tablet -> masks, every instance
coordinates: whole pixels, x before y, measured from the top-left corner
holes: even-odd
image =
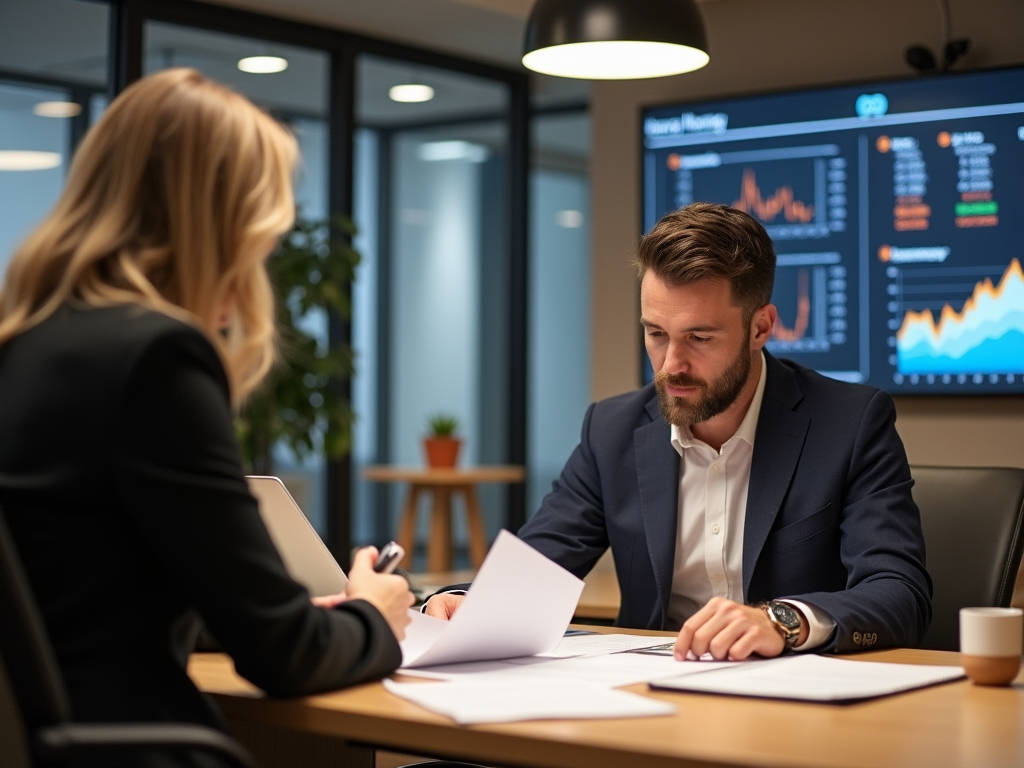
[[[260,514],[280,554],[288,572],[294,579],[305,586],[312,596],[333,595],[344,590],[347,583],[346,575],[279,478],[270,476],[246,476],[249,488],[258,501]]]

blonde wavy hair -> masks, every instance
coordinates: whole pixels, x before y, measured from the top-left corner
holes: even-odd
[[[285,128],[242,96],[184,67],[148,76],[125,90],[84,138],[69,169],[66,185],[53,211],[13,254],[0,293],[0,345],[44,320],[64,303],[91,306],[135,304],[182,319],[204,330],[225,364],[235,406],[258,385],[273,363],[275,352],[273,294],[264,262],[275,241],[291,227],[295,213],[291,177],[297,157],[297,143]]]

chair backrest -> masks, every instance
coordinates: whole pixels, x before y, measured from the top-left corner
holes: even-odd
[[[7,671],[6,677],[0,673],[0,767],[19,768],[33,764],[63,766],[80,755],[94,754],[104,764],[117,755],[134,754],[139,761],[145,753],[153,755],[190,750],[219,758],[217,764],[240,768],[254,768],[251,757],[240,745],[221,731],[204,726],[169,722],[149,723],[73,723],[71,717],[69,698],[31,588],[4,517],[0,511],[0,672]]]
[[[34,596],[4,517],[0,510],[0,657],[5,663],[10,684],[25,727],[31,730],[70,721],[70,710],[68,696],[51,646],[35,601]]]
[[[914,480],[913,497],[920,510],[926,549],[927,567],[933,581],[933,620],[920,647],[937,650],[959,651],[959,609],[968,606],[1006,607],[1010,605],[1024,547],[1022,524],[1024,517],[1024,469],[912,466],[911,473]]]

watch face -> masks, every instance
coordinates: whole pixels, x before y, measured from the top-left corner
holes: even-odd
[[[772,612],[777,621],[783,626],[790,630],[800,629],[800,619],[798,614],[792,607],[785,603],[777,602],[771,602],[771,608]]]

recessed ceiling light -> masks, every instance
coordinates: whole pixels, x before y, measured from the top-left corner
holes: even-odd
[[[82,113],[82,108],[80,104],[68,101],[44,101],[36,104],[33,108],[34,114],[44,117],[55,118],[67,118],[76,116]]]
[[[581,211],[573,209],[566,209],[556,212],[556,221],[559,227],[573,229],[582,227],[584,221],[584,217]]]
[[[22,171],[52,169],[60,166],[62,159],[61,153],[55,152],[12,150],[0,150],[0,170],[9,171]]]
[[[240,70],[249,73],[260,74],[275,73],[283,71],[288,68],[288,61],[281,57],[260,55],[262,56],[252,56],[240,59],[237,65]]]
[[[391,100],[398,102],[413,103],[431,101],[434,97],[434,90],[431,86],[423,84],[400,84],[390,88],[389,93]]]
[[[417,153],[420,160],[429,162],[463,160],[477,163],[485,161],[489,154],[488,149],[484,146],[460,140],[453,140],[449,141],[437,141],[424,143],[419,146]]]

